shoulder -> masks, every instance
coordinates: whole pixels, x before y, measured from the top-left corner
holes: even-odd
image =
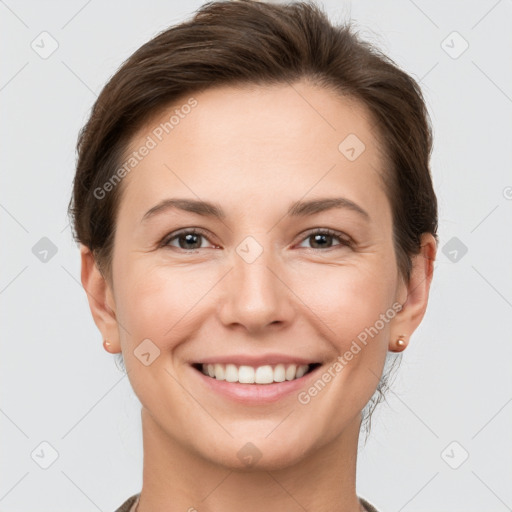
[[[359,500],[361,504],[366,512],[379,512],[376,507],[366,500],[365,498],[359,497]]]
[[[141,493],[137,493],[132,496],[125,501],[120,507],[115,510],[115,512],[134,512],[135,507],[138,501],[140,494]]]

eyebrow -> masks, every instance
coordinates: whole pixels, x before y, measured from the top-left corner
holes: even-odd
[[[146,212],[140,222],[145,222],[151,218],[168,210],[172,209],[176,209],[193,213],[203,216],[224,219],[226,214],[220,205],[206,201],[190,199],[170,198],[163,200]],[[333,198],[323,198],[304,201],[298,201],[292,204],[289,208],[287,214],[293,217],[302,217],[317,214],[334,208],[343,209],[347,209],[357,213],[367,221],[371,220],[370,215],[356,203],[346,198],[340,197]]]

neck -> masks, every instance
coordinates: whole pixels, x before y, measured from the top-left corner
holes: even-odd
[[[332,443],[317,447],[294,464],[282,469],[254,469],[242,471],[209,461],[165,433],[143,407],[142,412],[143,446],[144,451],[143,484],[137,512],[162,512],[206,510],[214,512],[233,512],[237,511],[252,512],[264,510],[314,510],[318,512],[360,512],[360,506],[356,491],[356,466],[358,438],[361,418],[359,414]]]

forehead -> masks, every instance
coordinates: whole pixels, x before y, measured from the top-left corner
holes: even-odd
[[[383,158],[375,125],[369,112],[361,103],[323,88],[300,82],[293,84],[265,86],[217,87],[183,97],[156,115],[133,137],[125,155],[126,159],[145,146],[151,147],[123,180],[123,203],[136,203],[150,207],[158,198],[170,195],[207,196],[235,200],[245,193],[245,202],[257,202],[260,194],[271,195],[277,200],[289,196],[298,199],[311,191],[324,195],[336,185],[351,191],[354,199],[371,202],[377,192],[382,193]]]

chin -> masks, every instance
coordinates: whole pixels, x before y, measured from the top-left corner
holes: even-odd
[[[206,453],[202,453],[203,457],[208,459],[212,464],[223,467],[228,470],[246,473],[261,471],[273,471],[285,469],[300,463],[310,450],[305,449],[304,441],[299,441],[294,445],[277,436],[273,440],[246,436],[244,440],[231,439],[224,444],[217,444],[215,451],[212,453],[211,449]]]

